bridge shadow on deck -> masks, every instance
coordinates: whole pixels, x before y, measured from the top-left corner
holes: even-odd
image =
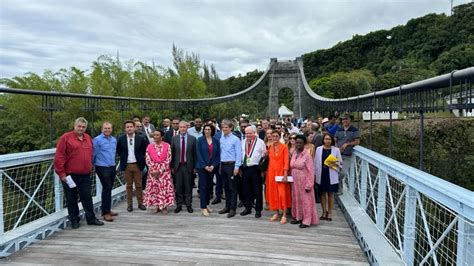
[[[68,228],[5,259],[0,262],[16,264],[167,264],[272,264],[339,264],[364,265],[368,264],[365,256],[339,208],[335,209],[332,222],[320,221],[319,225],[304,229],[292,224],[281,225],[277,222],[268,221],[272,213],[264,210],[260,219],[254,218],[254,212],[250,215],[243,217],[239,215],[240,209],[235,217],[230,219],[216,213],[224,204],[213,205],[214,211],[210,217],[203,217],[198,206],[199,199],[195,196],[193,200],[195,213],[189,214],[185,209],[179,214],[172,213],[173,207],[168,215],[157,214],[151,209],[143,211],[136,209],[130,213],[126,211],[126,202],[121,202],[112,209],[120,214],[113,223],[105,223],[105,226],[89,226],[82,220],[80,229],[74,230]]]

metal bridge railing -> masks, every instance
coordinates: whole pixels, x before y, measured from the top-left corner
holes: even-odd
[[[345,180],[348,192],[352,195],[395,251],[407,265],[474,265],[474,192],[460,187],[434,176],[389,158],[365,148],[357,146],[353,156],[348,176]]]
[[[0,182],[1,186],[0,195],[0,257],[7,256],[34,242],[44,238],[50,234],[67,226],[67,210],[61,182],[54,172],[53,163],[55,149],[48,149],[39,151],[0,155]],[[100,204],[102,187],[97,176],[92,171],[92,190],[93,202],[97,208]],[[114,185],[113,198],[123,197],[124,192],[124,179],[121,172],[117,177]]]

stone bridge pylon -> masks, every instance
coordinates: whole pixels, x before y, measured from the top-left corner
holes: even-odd
[[[294,113],[294,117],[302,117],[310,115],[311,97],[304,88],[303,81],[304,77],[301,72],[298,64],[302,64],[302,57],[298,57],[294,60],[290,60],[278,61],[277,58],[272,58],[270,64],[271,64],[271,68],[268,74],[269,93],[268,112],[267,114],[272,118],[277,118],[280,105],[278,97],[279,94],[282,89],[287,88],[291,90],[293,94],[293,107],[289,106]]]

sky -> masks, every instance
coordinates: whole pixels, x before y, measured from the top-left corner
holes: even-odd
[[[386,0],[382,1],[366,0],[335,0],[329,1],[311,0],[202,0],[172,0],[168,1],[154,0],[0,0],[0,78],[7,78],[31,72],[42,74],[46,69],[54,71],[73,66],[89,71],[92,63],[101,55],[120,55],[121,60],[133,60],[164,66],[172,66],[172,44],[186,51],[199,54],[202,61],[214,65],[220,77],[225,78],[257,69],[265,70],[271,58],[287,60],[315,50],[329,48],[338,43],[369,32],[405,24],[408,20],[431,13],[450,13],[451,0]],[[465,3],[470,0],[454,0],[454,5]]]

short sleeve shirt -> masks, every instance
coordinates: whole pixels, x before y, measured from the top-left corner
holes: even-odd
[[[338,131],[336,132],[335,137],[337,145],[337,147],[341,147],[343,144],[354,141],[355,139],[360,138],[360,134],[359,130],[355,127],[351,125],[346,131],[343,127],[339,127]],[[342,152],[342,155],[349,156],[351,156],[353,151],[353,147],[354,146],[350,145]]]

